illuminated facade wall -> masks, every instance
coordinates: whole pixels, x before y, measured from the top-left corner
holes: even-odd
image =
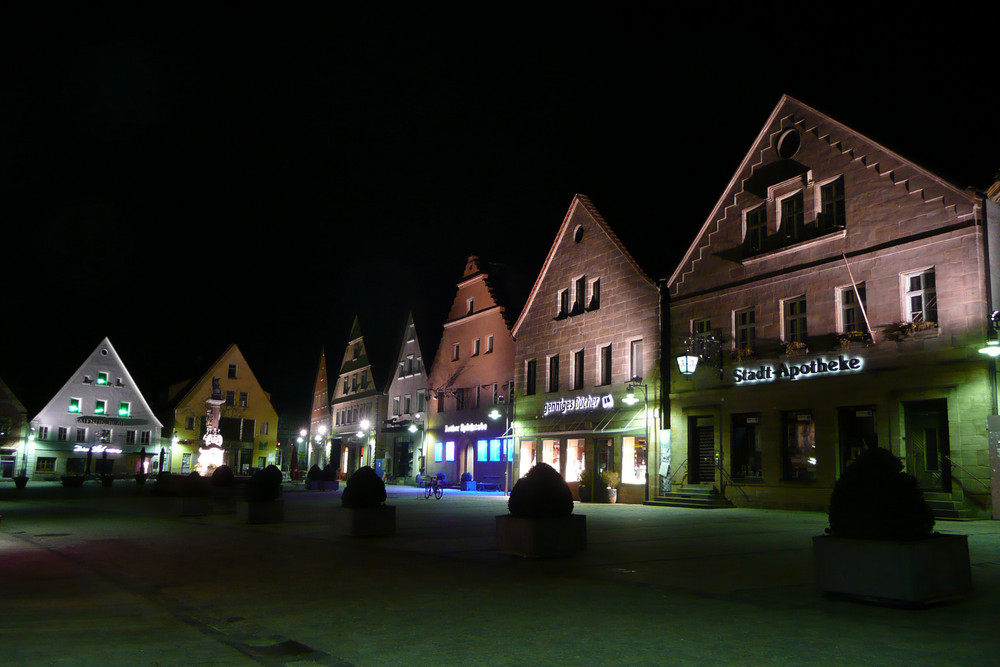
[[[619,502],[644,502],[648,477],[654,485],[658,474],[660,382],[660,301],[658,285],[641,270],[590,201],[579,194],[572,203],[515,328],[516,416],[517,457],[519,477],[535,462],[546,462],[561,472],[575,491],[583,469],[592,488],[603,494],[599,473],[608,470],[620,473]],[[641,388],[637,392],[638,403],[623,404],[629,379],[640,376],[648,394],[648,408]]]
[[[313,402],[310,417],[310,422],[307,441],[302,444],[306,451],[299,453],[305,473],[312,465],[317,464],[322,468],[329,460],[327,454],[327,445],[332,432],[332,420],[330,408],[330,396],[325,351],[321,348],[320,358],[313,390]]]
[[[982,198],[951,185],[794,99],[783,98],[669,282],[671,360],[683,352],[685,337],[713,335],[722,341],[721,370],[707,357],[693,376],[681,375],[672,361],[670,422],[677,483],[701,482],[723,487],[729,500],[741,505],[819,509],[826,507],[835,480],[867,444],[888,448],[901,457],[925,490],[945,494],[985,512],[989,510],[986,422],[996,402],[988,360],[976,352],[986,340],[990,300],[986,238],[996,235],[996,220],[986,218]]]
[[[490,277],[477,257],[472,256],[468,260],[447,320],[434,362],[429,372],[428,387],[431,396],[423,463],[426,473],[445,473],[449,483],[457,483],[465,472],[471,473],[475,481],[502,486],[505,467],[509,463],[503,441],[510,412],[510,385],[513,381],[514,345],[505,315],[505,305],[498,302]],[[500,416],[494,420],[489,415],[495,408]]]
[[[29,424],[26,409],[2,379],[0,379],[0,478],[11,478],[20,474],[25,469],[26,457],[29,453],[28,447]]]
[[[380,447],[385,453],[387,478],[402,483],[413,483],[419,471],[422,441],[425,434],[428,405],[427,369],[413,317],[409,314],[403,329],[403,334],[387,393],[387,413],[380,439]]]
[[[348,476],[361,466],[371,465],[382,475],[383,458],[375,459],[375,443],[378,430],[385,415],[385,395],[374,379],[374,370],[358,319],[355,318],[340,367],[339,375],[332,389],[331,411],[333,424],[330,445],[330,461],[336,464],[343,474]],[[366,431],[362,428],[365,424],[369,425]]]
[[[36,438],[29,449],[28,476],[37,479],[86,472],[87,451],[91,453],[91,474],[98,474],[100,466],[107,465],[110,473],[133,473],[137,471],[141,452],[151,456],[160,450],[162,424],[154,414],[109,340],[105,338],[30,424]]]
[[[212,396],[212,378],[218,378],[225,404],[221,406],[220,429],[224,438],[223,446],[226,451],[226,464],[230,466],[235,474],[248,474],[252,468],[262,468],[272,464],[284,465],[276,448],[278,416],[270,401],[269,395],[261,386],[236,344],[232,344],[200,378],[174,385],[169,389],[168,399],[173,407],[173,428],[175,441],[170,450],[169,472],[187,474],[193,470],[198,458],[198,451],[202,446],[207,409],[206,400]]]

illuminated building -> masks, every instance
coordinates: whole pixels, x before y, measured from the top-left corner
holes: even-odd
[[[22,469],[26,469],[26,456],[28,456],[29,430],[26,408],[1,378],[0,381],[0,477],[7,479],[21,474]]]
[[[508,449],[505,445],[511,406],[510,400],[513,375],[514,346],[503,300],[516,279],[502,267],[481,262],[477,256],[469,256],[443,329],[442,337],[427,381],[432,401],[427,419],[427,432],[423,466],[428,474],[444,473],[449,484],[458,484],[463,473],[469,473],[475,482],[494,488],[503,488],[505,468],[509,463]]]
[[[27,466],[29,476],[36,479],[86,473],[89,457],[91,473],[135,473],[143,465],[144,472],[154,472],[159,462],[155,456],[159,451],[161,443],[160,432],[162,425],[153,413],[110,341],[106,337],[32,421],[34,444]]]
[[[310,418],[310,424],[307,435],[308,442],[303,442],[302,446],[304,451],[299,451],[300,465],[306,472],[313,464],[323,469],[329,462],[328,447],[331,434],[332,419],[330,409],[329,385],[325,355],[325,351],[321,346],[319,364],[313,390],[313,401]]]
[[[618,502],[642,503],[646,499],[649,480],[655,485],[655,471],[648,468],[659,452],[660,354],[660,294],[658,286],[639,266],[588,198],[577,194],[569,208],[514,329],[516,382],[516,457],[519,477],[538,461],[554,466],[575,491],[585,470],[589,484],[603,500],[605,487],[598,474],[607,470],[619,473]],[[632,380],[632,401],[625,401]]]
[[[167,397],[172,407],[174,443],[171,448],[169,470],[175,473],[188,474],[197,467],[200,448],[206,447],[203,441],[208,420],[207,402],[213,395],[213,377],[218,379],[223,403],[219,406],[220,412],[219,426],[225,452],[225,462],[237,474],[249,474],[252,469],[259,469],[271,464],[282,466],[281,454],[276,445],[278,416],[270,401],[270,396],[262,387],[236,344],[232,344],[200,377],[171,385]]]
[[[396,360],[395,370],[391,375],[387,393],[387,414],[380,433],[380,446],[386,453],[386,477],[401,483],[413,483],[419,471],[420,459],[426,427],[426,420],[428,404],[427,371],[425,365],[425,359],[412,313],[409,313],[403,330]]]
[[[932,501],[938,516],[968,516],[989,511],[989,461],[986,429],[988,416],[996,413],[996,385],[991,376],[992,362],[978,352],[990,334],[990,313],[999,308],[997,206],[974,192],[953,185],[821,113],[787,96],[778,104],[669,281],[670,361],[694,350],[701,362],[692,374],[684,375],[670,362],[670,420],[677,483],[713,485],[736,505],[824,509],[836,479],[865,447],[882,446],[900,456]]]
[[[343,475],[348,476],[360,467],[367,465],[373,467],[381,475],[384,471],[384,453],[375,450],[380,419],[384,419],[386,398],[376,377],[368,343],[363,335],[359,320],[355,316],[340,368],[338,378],[333,387],[331,406],[333,424],[330,445],[330,461],[337,465]]]

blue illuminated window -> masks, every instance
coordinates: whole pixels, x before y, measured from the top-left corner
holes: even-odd
[[[434,444],[434,458],[435,462],[441,462],[443,459],[443,445],[440,441]]]
[[[500,450],[501,441],[497,439],[491,439],[490,442],[490,446],[489,461],[501,461]]]
[[[445,444],[445,455],[446,461],[453,462],[455,459],[455,445],[454,441],[447,441]]]
[[[488,451],[487,448],[488,444],[486,440],[477,440],[477,461],[481,462],[485,462],[488,460],[487,455]]]

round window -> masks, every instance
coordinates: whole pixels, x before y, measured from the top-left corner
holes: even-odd
[[[794,156],[797,152],[800,146],[800,137],[798,131],[794,129],[789,129],[782,133],[778,139],[777,144],[777,154],[783,159],[788,159]]]
[[[578,225],[574,232],[574,241],[577,243],[581,242],[584,234],[584,229],[582,225]]]

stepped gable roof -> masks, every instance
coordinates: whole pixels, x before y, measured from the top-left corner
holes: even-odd
[[[828,145],[830,150],[846,155],[865,166],[894,187],[901,188],[909,195],[920,197],[927,206],[950,208],[956,216],[973,215],[977,202],[974,196],[884,147],[863,135],[788,95],[783,95],[769,117],[691,245],[667,282],[668,289],[673,292],[693,270],[710,246],[711,236],[719,230],[729,208],[737,206],[737,197],[744,191],[756,193],[769,182],[781,177],[781,163],[773,161],[773,148],[779,135],[792,127],[810,135]]]
[[[613,244],[626,259],[639,276],[655,287],[658,283],[646,273],[634,258],[608,224],[588,197],[582,194],[576,194],[573,199],[555,236],[551,247],[536,278],[519,316],[512,329],[512,334],[516,337],[517,331],[528,310],[531,306],[539,288],[548,270],[554,259],[559,242],[565,230],[575,215],[581,210],[587,213],[604,232]]]
[[[465,270],[459,284],[482,274],[486,286],[494,303],[502,309],[503,317],[509,331],[513,324],[513,313],[519,312],[520,308],[523,304],[530,286],[528,272],[516,265],[487,260],[473,254],[467,260]]]

